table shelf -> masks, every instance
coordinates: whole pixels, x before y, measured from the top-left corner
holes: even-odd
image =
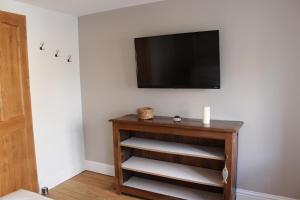
[[[150,192],[156,193],[168,196],[172,196],[180,199],[197,200],[220,200],[222,199],[222,195],[220,194],[204,191],[190,188],[162,182],[146,179],[137,177],[133,177],[124,183],[124,187],[125,186],[145,191]]]
[[[194,157],[210,159],[219,160],[224,160],[225,158],[224,153],[224,149],[220,148],[203,146],[198,145],[186,144],[182,143],[170,142],[156,140],[143,138],[132,137],[128,139],[121,142],[121,146],[126,147],[157,152],[173,154],[177,155],[190,156]]]
[[[124,169],[141,173],[163,177],[183,181],[200,184],[211,186],[219,187],[223,187],[222,176],[221,171],[214,170],[197,167],[179,164],[143,158],[133,156],[126,161],[122,163],[122,169]]]

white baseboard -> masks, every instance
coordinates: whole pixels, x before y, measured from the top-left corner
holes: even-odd
[[[47,187],[50,189],[51,189],[68,180],[77,175],[81,173],[85,170],[84,166],[82,166],[75,169],[62,169],[55,174],[51,174],[51,176],[47,176],[46,178],[48,179],[44,180],[39,180],[39,186],[40,186],[39,190],[40,192],[42,187]],[[1,200],[1,197],[0,199]]]
[[[114,174],[114,166],[112,165],[107,164],[103,163],[101,163],[93,161],[86,160],[85,163],[85,168],[86,170],[102,174],[110,176],[114,176],[115,172]]]
[[[263,193],[252,191],[241,189],[238,188],[237,191],[237,200],[298,200],[296,199],[280,196],[274,195]]]
[[[238,188],[237,191],[237,200],[297,200],[299,199],[295,199],[286,197],[279,196],[263,193],[257,192],[241,189]],[[108,164],[95,162],[93,161],[86,160],[86,165],[85,163],[86,169],[85,167],[86,170],[102,174],[110,176],[114,176],[114,166]]]

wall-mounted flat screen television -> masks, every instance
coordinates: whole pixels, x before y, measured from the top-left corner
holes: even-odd
[[[137,82],[139,88],[195,88],[216,89],[220,89],[220,62],[219,39],[219,30],[214,30],[212,31],[208,31],[156,36],[149,37],[135,38],[135,44],[137,68]]]

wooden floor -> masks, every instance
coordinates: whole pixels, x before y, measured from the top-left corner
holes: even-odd
[[[54,188],[49,191],[49,197],[56,200],[138,200],[140,199],[124,195],[119,195],[115,193],[114,188],[114,181],[113,177],[103,175],[87,171],[82,173],[69,180]]]

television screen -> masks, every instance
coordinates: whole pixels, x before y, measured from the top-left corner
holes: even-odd
[[[135,38],[136,59],[137,65],[137,80],[139,88],[207,88],[216,89],[220,88],[220,70],[219,35],[219,31],[209,31],[177,34],[148,37]]]

